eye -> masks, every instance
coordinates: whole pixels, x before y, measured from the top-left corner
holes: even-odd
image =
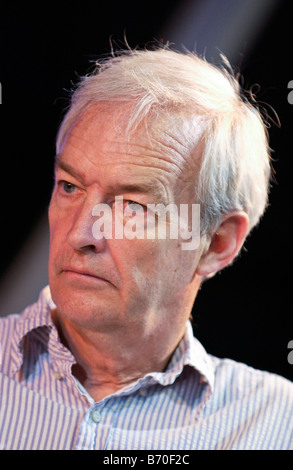
[[[124,217],[134,217],[134,215],[144,215],[146,208],[143,204],[139,204],[139,202],[131,201],[125,201],[124,204]]]
[[[137,212],[144,211],[144,206],[142,204],[132,201],[128,201],[128,205],[127,207],[131,210]]]
[[[76,189],[76,186],[73,184],[69,182],[65,181],[61,181],[58,183],[64,192],[68,194],[72,194]]]

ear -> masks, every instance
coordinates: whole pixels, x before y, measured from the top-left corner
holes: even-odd
[[[223,217],[221,223],[216,232],[213,235],[209,247],[201,257],[196,270],[197,274],[206,277],[210,277],[231,263],[237,255],[243,244],[249,229],[249,220],[247,214],[243,211],[234,211]]]

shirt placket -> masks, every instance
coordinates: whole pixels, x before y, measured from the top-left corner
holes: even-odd
[[[113,430],[113,424],[115,420],[115,405],[111,399],[105,401],[94,403],[87,412],[81,424],[75,447],[78,450],[84,450],[88,449],[93,450],[102,450],[107,448],[107,442],[111,437]],[[117,397],[115,401],[120,399]]]

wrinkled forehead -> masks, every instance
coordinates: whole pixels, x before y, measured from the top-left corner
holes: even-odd
[[[143,110],[139,110],[136,104],[131,102],[127,103],[101,101],[99,103],[89,105],[81,112],[67,131],[62,141],[62,145],[72,130],[77,124],[82,128],[96,132],[98,122],[99,133],[105,132],[109,133],[109,128],[117,142],[133,141],[138,135],[152,145],[159,139],[164,143],[180,147],[185,151],[194,152],[194,149],[201,144],[201,139],[204,129],[204,121],[201,116],[194,114],[190,110],[185,110],[157,108],[152,109],[145,116]],[[60,153],[60,149],[57,149],[57,153]]]
[[[81,143],[84,142],[86,152],[82,152],[83,156],[89,152],[94,159],[99,162],[100,175],[103,170],[103,163],[113,174],[114,170],[119,172],[122,164],[128,165],[128,172],[134,176],[138,171],[139,166],[144,179],[151,176],[169,181],[168,185],[180,193],[186,193],[186,197],[194,199],[203,148],[203,125],[199,117],[176,111],[172,112],[168,111],[160,113],[156,110],[138,122],[133,128],[129,128],[129,123],[133,118],[134,109],[132,104],[110,103],[100,103],[86,109],[68,132],[62,146],[65,150],[66,142],[70,143],[69,148],[82,147]],[[66,151],[67,157],[71,152]]]

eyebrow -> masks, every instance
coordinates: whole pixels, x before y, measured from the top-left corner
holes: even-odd
[[[64,171],[77,179],[81,181],[85,180],[84,179],[84,177],[81,172],[80,172],[70,164],[64,161],[61,156],[60,154],[57,154],[55,158],[55,164],[54,166],[55,172],[59,169]]]
[[[159,199],[159,202],[166,203],[165,199],[166,195],[165,193],[155,180],[151,180],[147,182],[133,183],[128,183],[124,184],[118,182],[117,184],[108,186],[108,192],[117,193],[119,194],[124,193],[135,193],[146,194],[151,195]],[[75,168],[69,163],[65,162],[62,158],[61,154],[57,154],[55,158],[55,171],[59,169],[64,171],[74,177],[80,181],[84,181],[84,176],[79,170]]]
[[[155,197],[161,201],[159,202],[165,202],[165,192],[156,184],[152,181],[151,181],[147,183],[131,184],[119,184],[119,183],[115,186],[116,190],[120,193],[137,193],[151,195]]]

